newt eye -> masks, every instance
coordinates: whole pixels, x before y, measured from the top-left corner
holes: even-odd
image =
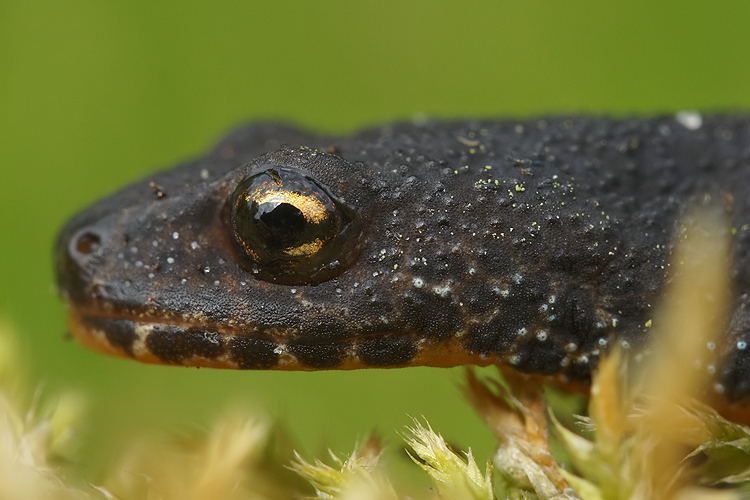
[[[294,167],[278,166],[255,173],[239,184],[231,198],[230,222],[234,240],[242,256],[251,262],[250,269],[262,279],[287,284],[301,284],[316,283],[330,278],[333,271],[341,263],[340,254],[345,248],[347,230],[356,218],[355,212],[340,201],[310,175]]]

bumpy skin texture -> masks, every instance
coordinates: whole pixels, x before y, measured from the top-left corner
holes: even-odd
[[[750,396],[750,264],[748,260],[750,240],[750,118],[734,116],[705,117],[698,128],[670,117],[654,119],[555,118],[524,121],[478,121],[407,123],[371,129],[346,137],[324,137],[270,123],[236,129],[205,157],[152,176],[97,203],[73,219],[61,233],[57,250],[59,285],[70,308],[71,331],[85,343],[103,351],[149,362],[251,369],[311,369],[502,363],[517,370],[586,383],[600,354],[615,343],[635,347],[648,337],[653,311],[669,274],[668,260],[683,212],[693,204],[721,205],[734,227],[734,278],[737,292],[714,388],[732,401]],[[261,165],[275,162],[302,168],[359,214],[361,226],[334,276],[318,284],[279,284],[259,279],[239,259],[227,220],[228,200],[238,184]]]

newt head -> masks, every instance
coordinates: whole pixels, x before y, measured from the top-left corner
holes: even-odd
[[[478,356],[458,355],[446,332],[441,340],[428,342],[422,330],[438,330],[441,314],[434,303],[412,306],[418,316],[409,323],[393,319],[393,297],[400,293],[400,275],[373,271],[373,266],[354,266],[367,248],[380,262],[387,260],[381,250],[394,237],[379,214],[391,195],[381,197],[383,181],[375,174],[338,156],[305,146],[289,147],[278,143],[314,143],[318,140],[296,131],[262,126],[236,133],[217,147],[208,157],[149,178],[108,197],[75,217],[61,232],[56,250],[59,288],[70,309],[69,324],[72,334],[83,344],[106,353],[154,363],[230,368],[291,369],[347,368],[425,364],[451,365],[482,361]],[[390,247],[388,261],[403,253],[403,249]]]

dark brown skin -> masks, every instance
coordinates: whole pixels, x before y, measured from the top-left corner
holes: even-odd
[[[680,217],[690,205],[720,205],[732,222],[736,292],[713,389],[730,402],[750,397],[750,252],[750,117],[722,116],[648,119],[559,118],[523,121],[407,123],[372,129],[347,137],[324,137],[269,123],[236,129],[205,157],[149,177],[103,200],[76,216],[61,232],[56,253],[60,290],[70,309],[70,329],[81,342],[108,353],[153,363],[247,369],[346,369],[370,367],[485,365],[494,363],[565,382],[587,384],[601,354],[615,344],[634,349],[648,338],[654,308],[669,276],[668,261]]]

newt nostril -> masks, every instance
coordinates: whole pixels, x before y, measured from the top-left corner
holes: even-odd
[[[106,227],[93,227],[89,225],[83,227],[66,229],[59,238],[56,253],[56,261],[58,287],[69,300],[83,300],[88,293],[88,288],[91,283],[91,278],[95,275],[98,264],[106,252],[106,245],[109,238]]]
[[[107,238],[106,229],[96,228],[89,226],[81,228],[73,233],[67,240],[65,253],[70,262],[83,268],[88,267],[91,263],[99,258],[104,250]]]
[[[90,231],[86,231],[81,234],[75,236],[74,241],[74,247],[77,252],[84,255],[88,255],[97,252],[101,245],[101,239],[99,235]]]

